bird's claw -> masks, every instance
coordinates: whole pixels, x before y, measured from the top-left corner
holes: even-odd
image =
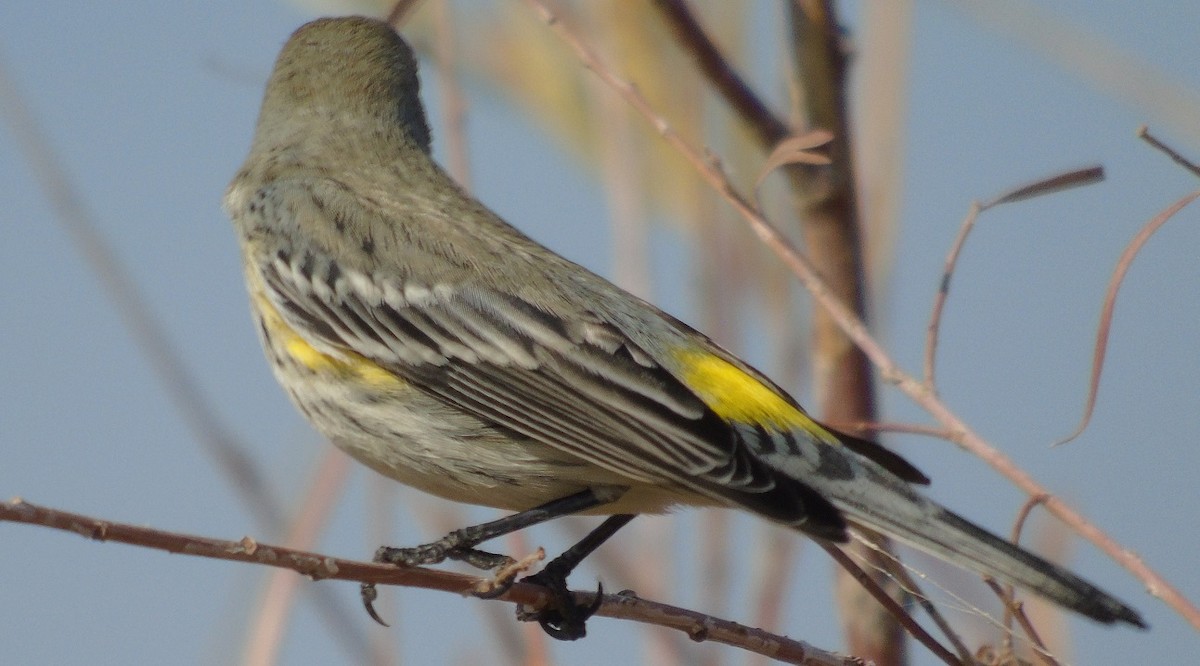
[[[482,586],[473,592],[477,597],[488,599],[500,596],[510,589],[517,575],[528,568],[531,563],[544,558],[544,552],[540,548],[534,555],[519,561],[505,555],[501,555],[475,549],[450,545],[445,540],[409,548],[379,547],[373,558],[373,562],[409,567],[441,563],[447,559],[463,562],[473,567],[484,570],[500,570],[490,586]],[[375,583],[361,583],[360,593],[365,610],[371,618],[384,627],[389,626],[380,616],[374,607],[378,594]]]
[[[391,626],[381,618],[374,607],[374,603],[378,596],[378,592],[374,583],[369,583],[365,582],[360,584],[360,594],[364,608],[370,617],[381,626],[386,627]]]
[[[590,603],[582,604],[576,602],[573,595],[567,587],[563,576],[544,570],[521,581],[536,584],[547,589],[551,597],[550,603],[539,609],[533,610],[519,605],[517,611],[518,619],[522,621],[537,621],[546,633],[557,640],[572,641],[586,637],[586,621],[598,611],[603,602],[603,587],[600,583],[594,598]]]

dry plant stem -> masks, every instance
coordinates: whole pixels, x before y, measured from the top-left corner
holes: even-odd
[[[264,477],[242,443],[220,419],[154,313],[100,231],[97,221],[73,185],[59,157],[53,150],[31,109],[27,107],[0,63],[0,116],[9,121],[13,136],[24,153],[31,170],[60,222],[96,277],[101,288],[112,301],[117,313],[128,330],[137,348],[142,352],[194,436],[199,440],[262,528],[272,534],[282,534],[285,524],[283,505],[271,494]]]
[[[924,383],[927,390],[936,395],[935,361],[942,315],[948,297],[951,279],[962,249],[982,210],[981,204],[973,201],[946,258],[942,276],[935,298],[929,322],[927,327],[924,360]]]
[[[906,180],[907,130],[914,44],[916,37],[915,20],[917,0],[889,0],[885,2],[864,2],[858,12],[853,41],[862,48],[855,48],[853,67],[856,89],[855,106],[862,111],[855,119],[854,148],[863,158],[858,161],[856,174],[860,216],[863,221],[867,294],[873,295],[868,307],[877,302],[876,295],[888,292],[897,257],[898,236],[901,232],[900,212]]]
[[[986,210],[1002,204],[1013,203],[1074,188],[1097,183],[1103,181],[1105,176],[1103,166],[1094,165],[1068,171],[1015,188],[981,205],[982,210]]]
[[[923,592],[918,584],[908,572],[898,558],[888,552],[884,559],[885,569],[890,576],[894,577],[907,592],[935,623],[958,654],[959,658],[963,663],[970,664],[972,660],[970,651],[939,610]],[[869,548],[878,548],[877,544],[868,544]]]
[[[1196,198],[1200,193],[1195,193],[1186,197],[1151,220],[1142,228],[1122,253],[1109,283],[1103,305],[1095,343],[1088,391],[1083,414],[1079,423],[1073,432],[1056,442],[1056,446],[1066,443],[1076,438],[1086,429],[1094,412],[1108,341],[1116,299],[1121,285],[1133,260],[1142,247],[1166,221]],[[1166,154],[1175,162],[1194,174],[1200,175],[1200,171],[1194,164],[1150,134],[1144,125],[1138,129],[1137,135],[1148,143]]]
[[[311,482],[288,530],[284,543],[290,548],[307,549],[317,542],[344,487],[349,474],[349,458],[333,447],[326,447],[317,466],[315,479]],[[296,594],[300,587],[298,578],[278,570],[271,573],[246,637],[241,663],[250,666],[266,666],[277,663],[290,612],[294,606]]]
[[[365,548],[362,552],[369,552],[381,544],[394,543],[395,526],[400,522],[396,518],[398,508],[404,506],[400,495],[408,489],[381,475],[365,475],[365,489],[366,525],[363,535]],[[398,637],[404,634],[403,629],[398,622],[393,622],[394,631],[370,631],[370,641],[371,663],[379,665],[400,663]],[[388,595],[376,601],[375,609],[386,617],[400,618],[399,605],[395,595]],[[501,650],[508,646],[500,645]]]
[[[31,110],[27,106],[0,61],[0,117],[7,119],[34,175],[62,225],[98,280],[102,289],[111,300],[119,317],[150,366],[186,425],[262,530],[273,536],[284,532],[286,512],[244,444],[220,418],[217,410],[207,399],[162,325],[99,230],[99,226],[69,177],[59,157],[52,148]],[[365,659],[366,636],[345,621],[347,614],[340,601],[322,590],[314,590],[314,599],[318,612],[343,649],[357,661]]]
[[[1140,230],[1121,254],[1108,285],[1101,313],[1094,347],[1089,388],[1082,417],[1074,431],[1067,436],[1055,442],[1055,446],[1069,442],[1079,436],[1086,428],[1093,414],[1098,394],[1100,380],[1107,351],[1109,334],[1117,297],[1124,279],[1135,257],[1148,240],[1172,217],[1190,203],[1200,196],[1200,190],[1184,197],[1152,219]],[[1193,610],[1192,623],[1200,629],[1200,612]]]
[[[1023,605],[1018,604],[1015,599],[1015,588],[1011,585],[1007,585],[1002,589],[993,581],[988,580],[988,584],[999,596],[1005,608],[1003,623],[1004,628],[1007,633],[1007,640],[1011,647],[1012,639],[1012,622],[1014,618],[1020,623],[1026,634],[1042,654],[1040,656],[1053,662],[1049,657],[1049,651],[1029,620],[1024,611]],[[1014,543],[1020,543],[1021,533],[1027,520],[1035,507],[1045,502],[1049,495],[1036,495],[1030,497],[1021,507],[1018,512],[1009,539]]]
[[[692,56],[703,73],[739,116],[748,124],[763,147],[769,149],[790,133],[788,126],[771,112],[763,102],[732,68],[683,0],[654,0],[653,5],[659,11],[679,42]]]
[[[1049,495],[1035,495],[1026,500],[1019,510],[1014,522],[1013,528],[1009,539],[1014,543],[1020,543],[1020,538],[1024,525],[1034,508],[1048,499]],[[1015,588],[1011,585],[1006,585],[1001,597],[1006,610],[1003,621],[1004,629],[1011,634],[1012,610],[1015,606]],[[994,585],[993,589],[997,589]]]
[[[0,521],[38,525],[71,532],[92,540],[117,542],[180,554],[291,569],[314,580],[331,579],[413,587],[467,595],[483,580],[479,577],[418,567],[406,568],[350,560],[259,543],[247,536],[236,542],[163,531],[56,510],[14,499],[0,504]],[[606,595],[598,615],[660,626],[686,632],[693,640],[718,642],[765,655],[784,662],[817,666],[861,666],[861,661],[837,655],[794,640],[696,612],[625,595]],[[498,600],[538,607],[550,601],[543,587],[518,582]],[[592,593],[574,593],[586,604]]]
[[[514,626],[506,609],[498,608],[494,605],[481,605],[489,610],[484,616],[496,641],[511,646],[510,652],[515,656],[510,659],[510,663],[528,664],[530,666],[546,666],[552,662],[548,635],[539,624],[523,623],[519,626]],[[519,531],[505,536],[505,543],[512,553],[525,553],[530,552],[527,535]],[[538,547],[534,553],[543,555],[540,559],[544,560],[544,549]]]
[[[767,627],[783,626],[783,606],[796,569],[794,565],[795,557],[800,541],[796,539],[793,532],[768,523],[764,523],[757,527],[765,537],[755,541],[766,544],[758,549],[761,560],[758,564],[759,572],[752,577],[756,589],[750,598],[756,600],[753,621],[754,626]],[[748,656],[747,665],[761,664],[765,661],[759,656]]]
[[[837,298],[861,318],[865,311],[863,253],[860,232],[846,88],[846,68],[836,8],[832,0],[798,0],[789,7],[788,21],[793,54],[796,86],[802,90],[799,123],[832,132],[834,138],[828,147],[831,164],[826,168],[789,168],[796,211],[811,262]],[[874,378],[866,359],[826,310],[813,310],[813,382],[820,415],[828,420],[873,420],[875,415]],[[886,666],[907,663],[903,627],[886,609],[870,602],[871,593],[850,579],[845,571],[838,571],[836,590],[840,622],[850,652]],[[869,574],[896,599],[904,594],[893,580],[879,573],[887,557],[854,541],[847,548],[873,565]],[[879,538],[880,550],[887,550],[886,539]]]
[[[415,10],[421,4],[422,0],[397,0],[393,5],[386,18],[385,21],[397,29],[404,25]]]
[[[960,665],[958,658],[939,643],[915,621],[909,613],[878,584],[877,580],[865,571],[848,555],[839,546],[819,541],[820,546],[851,576],[883,607],[919,642],[926,647],[937,657],[951,666]]]
[[[1034,508],[1050,499],[1049,495],[1042,494],[1032,496],[1025,502],[1019,510],[1014,522],[1013,528],[1011,532],[1010,538],[1013,543],[1019,543],[1022,530],[1026,521]]]
[[[1146,126],[1142,124],[1137,131],[1137,136],[1156,148],[1168,155],[1175,163],[1181,166],[1200,178],[1200,168],[1194,163],[1186,158],[1181,154],[1165,144],[1151,134]]]
[[[657,596],[659,592],[672,586],[670,575],[662,576],[650,567],[638,565],[659,547],[654,538],[639,538],[635,547],[630,549],[614,548],[601,548],[587,558],[587,562],[606,581],[620,581],[620,585],[627,585],[649,596]],[[683,645],[674,635],[654,631],[647,639],[647,660],[652,656],[661,660],[645,663],[686,663]],[[569,543],[576,543],[585,537],[591,530],[589,525],[581,520],[560,520],[556,524],[566,536]],[[656,534],[655,530],[648,528],[644,517],[628,529],[647,530],[649,534]],[[541,634],[546,635],[537,624],[529,624],[531,628]],[[666,534],[667,530],[657,530]]]
[[[1048,494],[1047,490],[1009,458],[986,442],[918,379],[902,370],[867,330],[865,323],[835,295],[815,271],[811,263],[740,194],[717,165],[683,139],[649,104],[636,88],[607,69],[573,31],[561,23],[540,0],[524,0],[574,50],[584,66],[591,70],[648,120],[661,136],[690,162],[700,176],[738,212],[765,245],[769,247],[794,274],[804,287],[870,360],[884,380],[894,385],[927,411],[952,435],[951,441],[977,456],[1028,495]],[[1150,594],[1161,599],[1196,628],[1200,630],[1200,611],[1164,578],[1146,564],[1133,552],[1122,546],[1062,500],[1050,495],[1045,503],[1048,511],[1142,581]],[[1176,207],[1187,204],[1195,195],[1190,195]]]
[[[433,496],[408,487],[401,487],[407,499],[403,504],[408,514],[422,526],[423,533],[438,534],[447,534],[469,523],[464,506],[457,503],[447,502]],[[534,653],[545,648],[544,642],[537,634],[545,634],[538,625],[536,634],[526,627],[508,621],[488,605],[474,605],[471,610],[480,615],[493,635],[489,640],[497,645],[518,646],[522,650],[528,649]],[[516,554],[528,552],[523,548],[524,536],[520,531],[505,536],[504,540],[509,552]]]
[[[433,4],[435,35],[434,54],[440,94],[443,100],[441,117],[445,131],[441,132],[446,148],[448,170],[457,182],[469,192],[472,188],[465,134],[466,101],[457,73],[458,56],[455,41],[454,21],[449,0],[435,0]]]
[[[957,9],[1021,49],[1036,52],[1077,80],[1116,100],[1129,104],[1153,124],[1167,126],[1175,133],[1195,143],[1200,137],[1200,125],[1196,121],[1196,109],[1200,108],[1200,91],[1190,82],[1170,75],[1160,66],[1156,66],[1117,45],[1115,40],[1102,37],[1061,11],[1062,3],[998,2],[991,0],[957,0],[954,4]]]
[[[1020,201],[1073,188],[1097,183],[1104,179],[1104,169],[1099,166],[1091,166],[1061,173],[1011,190],[986,203],[973,202],[948,253],[927,330],[924,363],[924,380],[930,391],[936,392],[935,367],[936,352],[942,316],[949,292],[950,283],[966,240],[981,213],[996,206]]]
[[[1057,666],[1058,662],[1050,654],[1039,634],[1026,615],[1022,604],[1013,598],[1011,588],[1003,588],[995,581],[989,578],[985,578],[985,582],[1004,604],[1006,623],[1009,618],[1016,618],[1033,646],[1033,653],[1047,666]],[[1008,648],[1012,649],[1011,632],[1006,640]]]
[[[953,433],[943,428],[919,424],[895,422],[867,421],[851,421],[853,422],[828,420],[823,422],[828,426],[847,433],[861,435],[872,432],[889,432],[920,435],[951,441],[955,440]]]

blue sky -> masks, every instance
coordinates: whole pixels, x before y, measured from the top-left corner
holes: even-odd
[[[896,356],[910,371],[919,369],[923,329],[943,258],[969,202],[1063,169],[1101,161],[1109,179],[1101,185],[1003,208],[986,215],[967,246],[946,317],[940,366],[942,393],[951,406],[1007,454],[1138,554],[1194,600],[1199,600],[1200,440],[1200,209],[1187,209],[1148,243],[1121,291],[1096,418],[1084,437],[1063,448],[1047,445],[1073,428],[1081,409],[1101,296],[1118,254],[1144,221],[1197,186],[1196,181],[1133,137],[1152,101],[1115,97],[1003,33],[981,27],[964,3],[918,2],[911,69],[902,222],[882,333]],[[134,0],[121,3],[4,3],[0,8],[0,57],[97,224],[225,424],[246,443],[278,494],[293,502],[326,446],[293,411],[267,371],[247,314],[234,235],[218,205],[223,189],[247,151],[264,79],[285,36],[309,17],[290,5],[266,0],[163,3]],[[194,437],[55,213],[7,124],[0,137],[0,494],[111,519],[224,538],[263,534]],[[223,663],[233,659],[260,580],[258,569],[93,542],[51,530],[0,524],[0,654],[9,663],[161,662]],[[468,86],[471,105],[468,136],[478,197],[541,242],[604,274],[610,258],[604,197],[583,171],[494,94]],[[1200,91],[1198,8],[1164,0],[1140,3],[1055,2],[1054,11],[1142,61],[1155,73]],[[1145,634],[1072,620],[1078,663],[1157,663],[1197,651],[1197,633],[1089,544],[1077,542],[1070,565],[1142,610],[1154,630]],[[935,478],[934,496],[995,530],[1005,532],[1022,497],[979,462],[942,442],[900,439],[904,452]],[[445,594],[388,591],[400,597],[396,637],[408,663],[435,663],[480,653],[486,642],[462,642],[458,616],[476,623],[473,604]],[[828,562],[814,551],[803,556],[797,591],[783,632],[833,650],[841,641],[826,616]],[[365,558],[376,546],[365,531],[366,472],[358,471],[321,545],[328,553]],[[599,620],[587,641],[554,649],[565,663],[599,663],[642,655],[629,627]],[[282,653],[285,663],[327,663],[348,658],[303,605]],[[882,391],[888,420],[923,420],[903,395]],[[1167,126],[1152,127],[1186,153],[1200,158],[1195,123],[1190,137]],[[438,530],[404,515],[399,543],[432,539]],[[646,522],[678,534],[699,525],[694,513]],[[660,305],[687,318],[687,297],[664,288]],[[354,612],[355,587],[325,583]],[[548,529],[531,537],[553,549],[563,536]],[[689,604],[693,593],[670,590],[664,601]],[[408,494],[397,495],[402,506],[437,506]],[[750,539],[759,533],[739,522],[734,534]],[[382,631],[355,615],[362,632]],[[656,242],[677,243],[669,229]]]

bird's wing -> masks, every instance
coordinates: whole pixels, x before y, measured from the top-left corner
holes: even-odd
[[[430,285],[356,272],[310,253],[295,253],[282,244],[261,266],[269,298],[291,326],[321,349],[349,352],[366,358],[423,390],[487,422],[515,431],[643,484],[672,484],[731,502],[829,539],[844,539],[845,524],[839,512],[813,489],[765,464],[748,443],[748,437],[768,434],[734,427],[713,412],[679,380],[611,326],[596,319],[563,320],[517,297],[470,285]]]

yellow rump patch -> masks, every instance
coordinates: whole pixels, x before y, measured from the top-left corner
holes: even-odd
[[[802,430],[819,440],[832,443],[837,439],[773,388],[735,365],[715,355],[699,349],[680,349],[672,353],[682,368],[682,378],[689,388],[719,416],[729,421],[751,424],[777,430]]]

